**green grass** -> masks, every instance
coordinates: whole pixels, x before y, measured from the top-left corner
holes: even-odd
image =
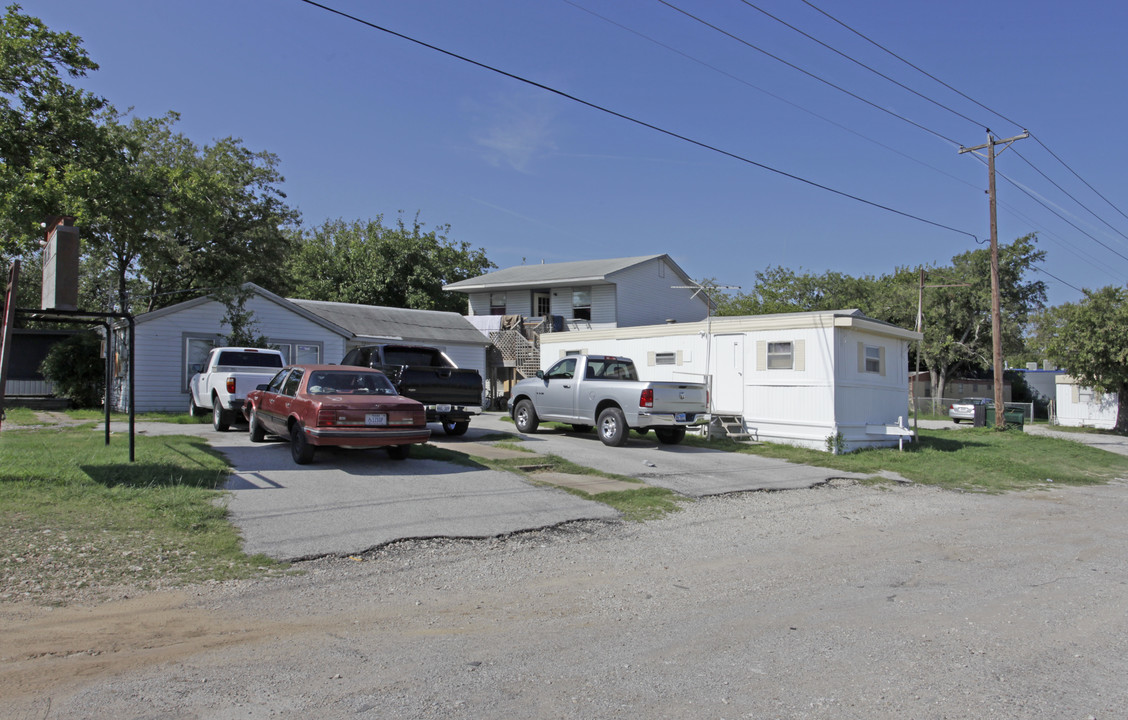
[[[200,438],[180,436],[136,437],[135,462],[128,462],[128,445],[122,438],[105,446],[104,436],[86,426],[29,430],[5,430],[0,438],[0,561],[6,566],[0,586],[0,599],[47,598],[62,602],[81,593],[84,587],[108,587],[120,583],[144,588],[242,577],[285,567],[263,556],[247,556],[241,551],[239,534],[228,520],[218,488],[228,475],[228,464]]]
[[[999,492],[1044,487],[1050,484],[1085,485],[1103,483],[1115,478],[1128,478],[1128,457],[1093,448],[1068,440],[1027,434],[1014,430],[999,432],[991,428],[969,428],[958,430],[919,430],[919,442],[906,444],[903,453],[895,448],[868,450],[842,455],[831,455],[824,452],[776,444],[743,445],[727,440],[710,441],[688,436],[685,442],[706,447],[720,448],[852,472],[875,474],[883,470],[895,472],[915,482],[940,486],[945,488],[985,492]]]

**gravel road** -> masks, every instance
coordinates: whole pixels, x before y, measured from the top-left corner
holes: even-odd
[[[491,540],[402,542],[360,557],[325,559],[300,564],[300,575],[143,594],[90,607],[0,606],[0,716],[7,718],[491,718],[1121,718],[1128,706],[1128,483],[992,496],[949,492],[918,486],[869,487],[840,481],[808,490],[746,493],[701,499],[665,519],[645,523],[587,522]]]

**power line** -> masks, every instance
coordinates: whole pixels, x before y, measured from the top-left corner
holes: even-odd
[[[1015,154],[1051,184],[1098,220],[1105,224],[1108,228],[1122,237],[1128,240],[1128,236],[1113,226],[1098,215],[1092,210],[1049,177],[1041,170],[1020,153],[1012,148]]]
[[[803,74],[862,102],[876,109],[922,130],[957,147],[962,144],[940,133],[854,93],[805,69],[767,51],[695,15],[678,7],[667,0],[657,0],[662,4],[705,26],[710,28],[754,50]]]
[[[1124,217],[1128,220],[1128,215],[1122,210],[1108,199],[1085,180],[1037,137],[1031,134],[1031,137],[1052,156],[1099,197],[1103,200]]]
[[[744,4],[796,32],[845,59],[894,84],[920,98],[950,112],[960,118],[981,128],[985,128],[986,124],[979,122],[956,110],[912,88],[824,42],[793,25],[759,7],[748,0],[740,0]]]
[[[1023,125],[1012,120],[971,97],[880,44],[842,21],[816,6],[808,0],[800,0],[806,5],[883,51],[952,91],[983,109],[989,112],[1019,128],[1023,128]]]
[[[1037,272],[1042,273],[1067,286],[1079,292],[1084,293],[1084,290],[1069,283],[1037,265],[1031,264],[1030,267]]]
[[[299,0],[306,4],[450,57],[556,95],[593,109],[710,151],[855,201],[876,208],[929,225],[967,236],[978,242],[977,235],[883,205],[784,171],[717,147],[591,102],[544,84],[486,64],[379,25],[312,0]]]

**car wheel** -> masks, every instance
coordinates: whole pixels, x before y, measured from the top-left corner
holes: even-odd
[[[442,421],[441,423],[444,433],[451,436],[460,436],[466,433],[469,425],[469,421]],[[390,446],[394,448],[399,446]]]
[[[199,407],[195,402],[194,396],[190,392],[189,414],[194,417],[201,417],[207,412]]]
[[[256,443],[263,442],[265,438],[265,432],[259,423],[257,416],[257,411],[252,407],[248,421],[249,429],[249,438],[251,442]]]
[[[655,429],[655,434],[660,443],[665,444],[675,444],[679,443],[684,439],[686,432],[685,427],[663,427]]]
[[[390,458],[394,460],[403,460],[410,456],[410,445],[392,445],[387,447],[387,452]]]
[[[521,433],[532,434],[536,432],[539,425],[539,419],[538,419],[532,402],[528,400],[520,400],[517,405],[514,414],[515,425]]]
[[[593,426],[585,424],[572,424],[571,426],[574,431],[578,433],[586,433],[592,430]]]
[[[960,420],[956,418],[953,418],[953,421],[955,424],[959,424],[960,422]]]
[[[213,428],[219,432],[224,432],[229,429],[231,422],[231,412],[224,410],[218,398],[213,398]]]
[[[314,447],[308,441],[305,435],[304,429],[300,423],[295,422],[291,427],[290,440],[291,438],[291,452],[294,462],[298,464],[308,464],[312,461],[314,454]]]
[[[601,441],[608,446],[621,446],[625,444],[629,436],[629,431],[622,410],[616,407],[608,407],[600,413],[597,421],[598,431]]]

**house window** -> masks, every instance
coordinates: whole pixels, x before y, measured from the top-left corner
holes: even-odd
[[[677,356],[675,352],[660,352],[655,354],[655,365],[677,365]]]
[[[767,369],[792,369],[794,364],[793,359],[793,344],[790,342],[769,342],[767,345]]]
[[[575,288],[572,293],[573,319],[591,320],[591,293],[590,288]]]
[[[490,315],[506,315],[506,294],[502,292],[500,293],[490,293]]]
[[[876,346],[865,346],[864,351],[864,372],[881,374],[881,348]]]

